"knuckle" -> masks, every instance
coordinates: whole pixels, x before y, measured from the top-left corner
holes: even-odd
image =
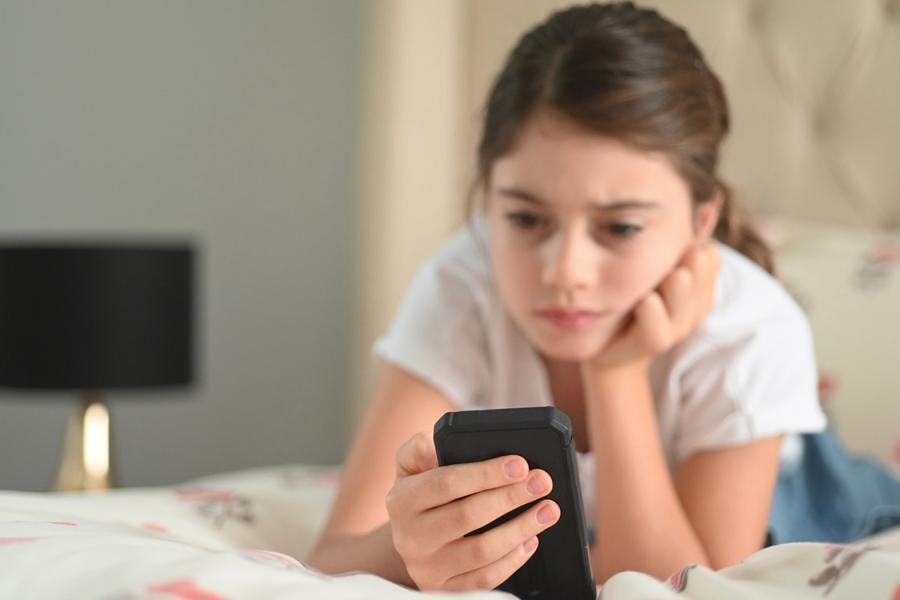
[[[430,448],[429,438],[426,433],[422,432],[418,432],[413,438],[413,446],[417,453],[422,454],[427,453]]]
[[[407,511],[407,501],[408,493],[407,486],[399,484],[395,484],[389,491],[385,497],[385,506],[390,516],[391,515],[403,516]]]
[[[500,583],[496,574],[490,569],[485,568],[475,574],[473,584],[476,589],[492,589]]]
[[[467,532],[474,530],[478,527],[476,510],[471,502],[463,502],[457,507],[456,514],[456,524],[462,529]]]
[[[399,501],[398,494],[398,490],[395,484],[388,492],[385,497],[385,506],[390,514],[395,507],[396,507]]]
[[[438,469],[435,474],[434,481],[434,487],[436,492],[442,496],[451,496],[455,483],[455,478],[451,469]]]
[[[421,462],[421,457],[429,455],[430,449],[430,443],[426,433],[419,432],[414,435],[398,448],[396,455],[397,462],[401,464],[417,464]]]
[[[520,485],[511,485],[506,487],[503,494],[502,501],[503,506],[500,508],[509,509],[521,505],[530,495],[527,489],[527,480]]]
[[[412,452],[413,452],[416,444],[416,439],[419,434],[416,435],[404,442],[397,450],[396,455],[398,461],[402,458],[404,458]]]
[[[491,561],[492,556],[491,545],[489,541],[482,535],[473,540],[473,543],[470,549],[470,556],[479,564],[485,564]]]

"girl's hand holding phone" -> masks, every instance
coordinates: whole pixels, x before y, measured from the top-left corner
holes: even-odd
[[[408,573],[420,590],[459,591],[496,588],[525,563],[537,547],[537,534],[556,523],[560,514],[558,505],[550,500],[539,502],[514,518],[485,532],[466,537],[467,533],[477,530],[514,509],[547,495],[553,486],[550,476],[541,469],[529,470],[526,460],[518,456],[506,456],[478,462],[439,467],[432,436],[419,432],[397,451],[397,478],[386,498],[394,545],[405,564]]]
[[[667,350],[687,337],[704,319],[713,305],[716,279],[719,268],[719,249],[715,243],[706,242],[696,244],[690,247],[679,262],[654,291],[637,303],[630,320],[616,336],[592,358],[588,360],[586,367],[598,369],[615,368],[632,365],[642,367],[648,366],[653,357]]]

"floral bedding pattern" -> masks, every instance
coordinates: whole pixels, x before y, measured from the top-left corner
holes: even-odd
[[[429,598],[513,598],[504,593],[434,594],[411,590],[365,573],[326,576],[303,562],[324,522],[337,485],[338,469],[296,464],[220,475],[169,488],[122,489],[105,494],[48,494],[0,492],[0,598],[135,600],[230,600],[248,598],[282,599]],[[900,600],[900,529],[852,545],[792,544],[772,547],[756,553],[741,564],[717,572],[700,566],[687,566],[665,582],[631,571],[614,576],[601,590],[603,600],[657,600],[666,598],[721,599],[727,598],[802,599],[806,598]]]

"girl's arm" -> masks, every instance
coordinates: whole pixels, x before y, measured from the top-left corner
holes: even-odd
[[[703,452],[689,459],[682,465],[673,481],[669,474],[658,433],[655,411],[647,373],[642,367],[604,370],[583,370],[587,416],[593,453],[596,461],[595,488],[595,521],[598,541],[591,550],[592,567],[599,583],[621,570],[639,570],[663,579],[685,565],[693,563],[719,568],[737,562],[762,546],[778,462],[780,435],[735,448]]]
[[[420,431],[430,432],[435,422],[446,412],[456,409],[443,394],[391,363],[385,363],[371,406],[344,465],[339,489],[328,520],[307,562],[313,567],[330,574],[359,570],[375,574],[404,585],[414,585],[393,545],[385,499],[395,480],[396,452],[404,442]]]
[[[690,249],[676,269],[635,308],[632,322],[598,354],[580,364],[590,440],[596,463],[595,490],[597,540],[591,556],[596,579],[603,581],[621,570],[640,570],[664,579],[686,564],[697,563],[719,568],[737,561],[762,546],[778,466],[780,435],[729,449],[700,452],[681,465],[673,481],[669,474],[659,436],[648,372],[651,359],[684,338],[697,327],[712,306],[719,253],[714,245],[700,244]]]
[[[335,535],[321,538],[317,546],[307,562],[311,566],[325,573],[336,574],[351,571],[362,571],[374,574],[391,581],[410,587],[416,587],[407,571],[401,558],[394,548],[390,524],[386,522],[369,533],[361,534]]]

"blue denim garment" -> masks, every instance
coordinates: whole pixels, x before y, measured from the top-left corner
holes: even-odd
[[[900,524],[900,480],[882,463],[872,457],[849,453],[830,429],[820,433],[802,435],[803,455],[801,461],[779,473],[769,519],[769,532],[766,545],[803,541],[848,543]]]

